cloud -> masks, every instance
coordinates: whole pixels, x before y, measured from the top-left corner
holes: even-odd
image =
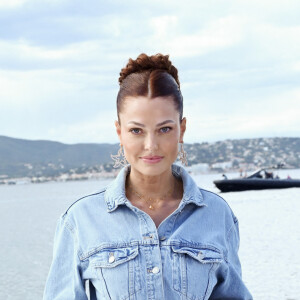
[[[77,120],[79,121],[69,124],[63,124],[63,123],[58,126],[52,127],[48,129],[48,135],[50,139],[64,141],[68,143],[74,143],[74,141],[78,141],[78,136],[81,136],[80,142],[109,143],[118,143],[118,138],[114,126],[114,122],[117,118],[116,113],[112,111],[106,112],[103,114],[100,109],[97,114],[88,120],[83,121]]]
[[[42,46],[36,46],[29,44],[27,41],[21,40],[19,41],[10,42],[4,41],[0,41],[0,57],[2,69],[31,70],[42,69],[83,69],[88,70],[89,68],[93,69],[102,62],[101,69],[107,71],[108,64],[102,64],[109,59],[114,59],[114,53],[109,53],[110,47],[104,43],[98,40],[71,44],[63,47],[49,48]]]
[[[204,28],[200,29],[192,34],[184,32],[178,28],[183,28],[184,24],[180,23],[177,17],[173,16],[164,16],[160,17],[156,17],[150,20],[150,23],[154,29],[152,45],[158,45],[162,52],[172,53],[172,56],[177,57],[183,57],[187,58],[191,56],[198,56],[235,45],[242,39],[242,33],[243,21],[239,17],[229,16],[209,22]],[[177,33],[181,31],[181,35]]]
[[[31,1],[29,0],[1,0],[0,5],[0,9],[8,9],[15,8],[19,6],[21,6],[25,3]]]
[[[160,52],[168,54],[179,71],[188,122],[191,126],[186,141],[211,140],[234,136],[300,133],[295,128],[300,128],[294,113],[300,108],[297,103],[300,66],[300,27],[299,22],[300,2],[289,0],[260,1],[254,0],[238,1],[234,0],[222,1],[217,0],[181,2],[154,0],[150,2],[130,1],[98,1],[92,0],[87,3],[77,0],[44,1],[30,0],[8,0],[0,2],[0,106],[0,127],[3,134],[33,138],[50,138],[68,142],[93,141],[115,141],[109,127],[110,119],[115,113],[115,100],[118,89],[118,74],[130,56],[134,58],[143,51],[149,54]],[[9,116],[13,116],[14,124],[7,126],[10,121]],[[105,117],[101,122],[100,114]]]
[[[198,140],[211,141],[234,138],[253,137],[282,136],[300,136],[300,122],[299,118],[300,104],[299,100],[300,94],[300,88],[288,91],[284,91],[270,97],[266,98],[259,96],[253,101],[251,96],[243,99],[239,99],[240,103],[237,107],[226,101],[219,110],[216,110],[217,104],[215,100],[211,106],[211,101],[198,101],[198,105],[186,105],[184,114],[187,118],[187,125],[186,140],[195,142]]]

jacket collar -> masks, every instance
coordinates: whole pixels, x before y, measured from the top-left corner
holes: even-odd
[[[127,175],[130,171],[130,164],[121,169],[118,175],[114,181],[107,187],[104,197],[108,208],[108,212],[112,212],[120,205],[124,204],[129,201],[126,197],[125,188],[125,183]],[[172,171],[173,175],[177,177],[182,179],[183,183],[183,190],[184,188],[183,198],[180,204],[184,206],[189,203],[193,203],[199,206],[205,205],[203,201],[203,197],[198,187],[192,178],[184,168],[178,165],[174,164],[172,166]]]

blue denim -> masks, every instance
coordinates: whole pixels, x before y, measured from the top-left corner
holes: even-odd
[[[184,190],[183,197],[177,209],[164,220],[157,228],[149,215],[131,204],[125,193],[126,174],[131,170],[129,165],[123,168],[115,180],[105,189],[99,192],[82,198],[73,203],[58,221],[54,243],[53,258],[44,293],[44,300],[86,300],[85,282],[89,280],[93,299],[132,300],[172,300],[187,299],[192,300],[215,299],[253,299],[242,280],[240,262],[238,256],[239,238],[238,221],[226,202],[216,194],[199,188],[185,169],[174,164],[171,169],[175,177],[182,178]]]

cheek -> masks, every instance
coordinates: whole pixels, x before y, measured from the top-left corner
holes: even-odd
[[[176,135],[175,135],[167,142],[165,141],[164,143],[165,147],[164,147],[165,152],[171,154],[169,155],[176,156],[178,153],[178,140]]]
[[[130,155],[129,156],[133,154],[133,155],[139,152],[140,152],[141,146],[140,147],[141,142],[140,141],[129,136],[128,136],[123,139],[124,143],[123,144],[124,150],[126,155]]]
[[[168,143],[170,147],[177,147],[178,145],[179,140],[180,136],[180,131],[178,130],[174,130],[168,137]]]

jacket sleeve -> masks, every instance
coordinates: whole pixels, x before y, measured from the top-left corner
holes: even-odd
[[[85,287],[84,280],[82,280],[81,275],[80,261],[78,255],[76,235],[74,229],[66,219],[66,213],[58,220],[54,239],[53,258],[44,291],[43,300],[88,300],[87,296],[85,292]]]
[[[226,268],[221,278],[222,278],[215,287],[211,295],[210,300],[223,300],[227,299],[234,300],[252,300],[253,298],[242,280],[241,264],[238,256],[239,242],[239,230],[238,221],[236,217],[234,217],[234,223],[227,235],[227,242],[228,252],[226,262]]]

